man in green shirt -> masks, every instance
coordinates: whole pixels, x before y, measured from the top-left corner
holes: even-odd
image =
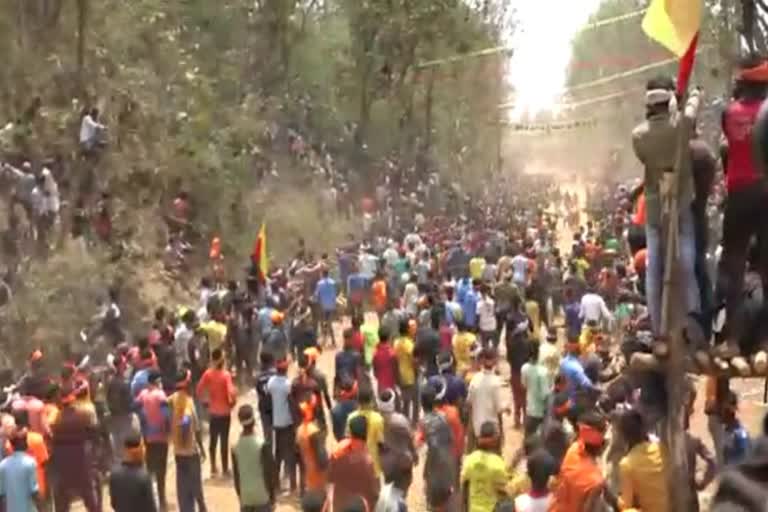
[[[521,378],[522,384],[526,391],[525,436],[530,436],[535,434],[542,423],[546,413],[548,399],[551,392],[551,380],[549,371],[539,360],[539,343],[532,343],[530,346],[530,354],[528,362],[523,365],[521,371]]]
[[[242,512],[268,512],[272,510],[275,503],[275,491],[277,487],[277,474],[270,446],[261,438],[256,436],[254,431],[255,419],[253,408],[249,405],[242,405],[238,411],[238,418],[243,429],[240,438],[232,450],[234,466],[234,479],[235,489],[238,495]]]
[[[363,338],[363,344],[364,358],[366,367],[370,368],[372,363],[373,357],[376,347],[380,341],[378,333],[379,328],[377,324],[367,321],[360,327]]]

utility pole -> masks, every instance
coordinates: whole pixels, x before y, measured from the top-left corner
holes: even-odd
[[[667,448],[670,510],[677,511],[691,510],[694,490],[683,483],[689,478],[685,436],[685,419],[689,397],[686,379],[686,366],[687,350],[683,336],[683,324],[687,311],[683,311],[679,306],[684,303],[682,291],[685,287],[679,265],[679,200],[678,196],[680,172],[685,165],[689,165],[689,156],[688,147],[691,128],[686,119],[685,107],[687,102],[687,94],[682,100],[676,128],[677,138],[675,165],[671,186],[665,201],[665,217],[663,221],[665,246],[665,266],[662,301],[662,318],[661,331],[666,341],[666,360],[662,370],[665,374],[667,397],[667,410],[662,425],[662,439]]]

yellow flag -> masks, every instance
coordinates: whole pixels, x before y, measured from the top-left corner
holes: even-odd
[[[647,35],[668,49],[680,58],[685,54],[699,30],[701,25],[702,11],[702,0],[652,0],[642,22],[642,28]]]

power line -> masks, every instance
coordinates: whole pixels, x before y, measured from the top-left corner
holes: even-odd
[[[457,62],[472,58],[488,56],[498,54],[512,54],[515,49],[507,45],[502,45],[453,56],[422,62],[415,65],[416,69],[422,69],[454,62]],[[585,32],[630,19],[643,15],[647,9],[640,10],[608,18],[584,25],[579,32]]]
[[[675,56],[674,58],[666,59],[618,73],[569,87],[563,90],[563,94],[567,94],[593,87],[607,84],[612,82],[644,73],[650,70],[676,63],[680,60]],[[499,105],[499,109],[508,109],[516,107],[516,103],[513,101]],[[711,48],[711,46],[703,46],[698,49],[696,53],[699,54]]]

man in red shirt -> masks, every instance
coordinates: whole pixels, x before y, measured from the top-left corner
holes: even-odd
[[[148,386],[140,392],[135,402],[140,408],[141,426],[146,452],[146,465],[149,473],[156,483],[160,510],[167,510],[166,487],[166,481],[170,426],[170,411],[167,397],[162,387],[160,372],[152,371],[148,378]]]
[[[217,474],[216,457],[216,450],[219,439],[221,442],[221,449],[222,467],[224,475],[229,475],[229,444],[228,440],[230,428],[232,410],[237,401],[237,396],[231,373],[224,368],[224,356],[221,349],[217,349],[212,352],[212,367],[204,372],[197,386],[197,394],[207,406],[210,417],[209,425],[210,435],[209,446],[211,470],[212,475]]]
[[[379,328],[379,342],[374,353],[372,362],[374,377],[375,377],[380,391],[387,389],[396,390],[396,381],[398,373],[397,359],[393,348],[390,343],[390,332],[385,328]]]
[[[768,240],[768,182],[759,170],[753,157],[753,146],[752,133],[759,110],[768,93],[768,63],[762,58],[748,57],[741,63],[733,98],[723,114],[722,127],[728,147],[722,162],[725,170],[727,196],[723,225],[723,251],[720,267],[720,286],[725,295],[727,308],[726,343],[720,348],[723,356],[733,356],[739,353],[738,344],[745,321],[743,307],[743,287],[746,257],[750,240],[753,235],[757,235],[759,247],[764,247]],[[759,270],[764,277],[768,271],[768,253],[762,251]]]

